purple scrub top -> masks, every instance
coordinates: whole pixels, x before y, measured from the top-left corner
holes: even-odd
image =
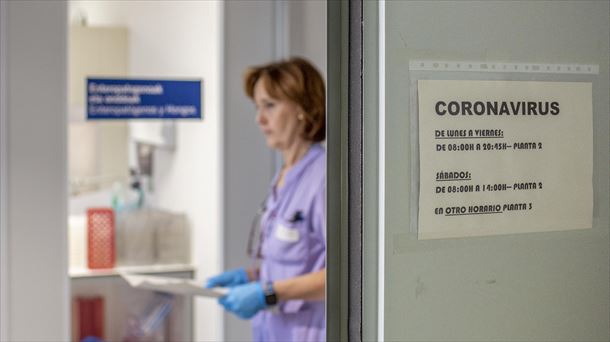
[[[263,283],[290,278],[324,269],[326,253],[326,166],[325,149],[318,144],[313,144],[302,159],[298,161],[286,175],[283,187],[278,190],[275,186],[279,173],[274,178],[261,221],[263,231],[262,254],[262,261],[260,269],[260,278]],[[281,302],[274,309],[261,311],[253,319],[253,341],[325,341],[325,301],[289,300]]]

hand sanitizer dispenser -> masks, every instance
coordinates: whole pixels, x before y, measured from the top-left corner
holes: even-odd
[[[175,146],[175,137],[176,125],[174,121],[131,121],[130,126],[131,138],[133,142],[146,144],[161,148],[166,148],[173,149]]]

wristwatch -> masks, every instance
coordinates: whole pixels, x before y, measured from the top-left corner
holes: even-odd
[[[271,282],[267,282],[264,287],[265,302],[267,306],[273,306],[277,304],[278,300],[277,301],[277,296],[274,289],[273,288],[273,283]]]

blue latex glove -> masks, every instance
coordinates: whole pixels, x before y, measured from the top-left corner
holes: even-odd
[[[94,336],[87,336],[80,341],[83,342],[105,342],[102,339]]]
[[[211,288],[220,286],[223,287],[231,287],[248,283],[248,274],[244,268],[240,268],[238,269],[230,270],[208,279],[205,286],[207,288]]]
[[[218,301],[226,310],[233,313],[242,319],[248,319],[254,316],[259,311],[266,307],[265,296],[262,285],[258,282],[252,282],[247,284],[238,286],[231,288],[228,294],[218,299]]]

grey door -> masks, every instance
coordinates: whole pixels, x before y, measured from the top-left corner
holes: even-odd
[[[363,245],[362,336],[365,340],[425,341],[610,341],[609,230],[609,1],[388,1],[363,4],[363,199]],[[490,125],[504,132],[488,137],[476,135],[460,141],[459,131],[488,127],[489,120],[475,123],[464,102],[488,101],[545,102],[540,99],[564,84],[567,88],[559,103],[580,103],[569,115],[580,128],[561,127],[529,120],[519,129],[503,120]],[[426,150],[430,145],[423,130],[427,121],[424,95],[453,97],[445,102],[456,102],[450,113],[459,119],[437,130],[449,135],[445,148],[458,149],[451,158],[440,152]],[[428,187],[431,183],[422,177],[424,172],[466,171],[470,169],[495,171],[495,182],[485,195],[474,188],[453,188],[454,194]],[[455,180],[465,185],[487,182],[480,172],[469,177],[448,173],[434,181]],[[500,207],[500,211],[479,205],[483,199],[493,204],[506,203],[511,196],[522,196],[525,207]],[[527,177],[544,180],[544,189],[529,187],[517,194],[513,187]],[[510,137],[529,137],[528,142],[545,143],[544,149],[530,150],[527,159],[519,140]],[[435,223],[423,217],[421,211],[442,208],[443,219]],[[472,215],[467,220],[462,217],[444,217],[449,207],[458,207],[456,214]],[[578,183],[569,193],[554,192],[549,187],[569,186]],[[467,151],[494,140],[486,151]],[[580,150],[554,150],[555,146],[579,146]],[[464,169],[438,169],[438,161],[449,167],[458,165]],[[519,112],[514,123],[535,114]],[[569,169],[577,172],[573,178],[564,178]],[[561,203],[563,210],[553,209],[550,203]],[[435,115],[444,115],[442,103]],[[546,161],[562,168],[545,167]],[[445,233],[429,233],[435,228]],[[582,85],[589,90],[577,90]]]

